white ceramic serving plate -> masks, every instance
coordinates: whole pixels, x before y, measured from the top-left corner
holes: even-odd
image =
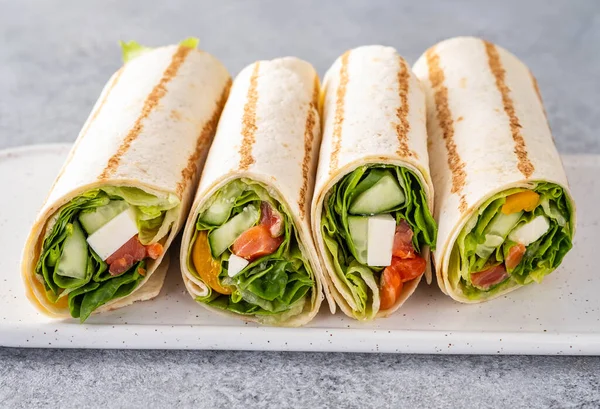
[[[0,151],[0,185],[3,189],[0,208],[0,345],[19,347],[78,348],[134,348],[323,351],[486,354],[600,354],[600,275],[596,261],[600,250],[600,190],[597,179],[600,174],[600,156],[567,156],[563,158],[578,207],[578,228],[574,247],[558,270],[546,278],[542,285],[532,285],[489,303],[474,305],[462,305],[443,295],[435,285],[427,286],[423,281],[416,292],[394,316],[366,324],[357,322],[339,313],[332,317],[324,303],[320,313],[309,326],[296,329],[261,327],[235,319],[213,315],[194,302],[184,289],[175,256],[162,292],[156,299],[102,315],[92,317],[83,326],[74,320],[56,321],[39,314],[26,300],[20,273],[20,257],[26,235],[43,200],[69,150],[69,145],[40,145]]]

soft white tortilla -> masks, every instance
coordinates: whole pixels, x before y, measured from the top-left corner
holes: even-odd
[[[418,81],[403,58],[393,48],[375,45],[352,49],[336,60],[325,76],[322,95],[323,137],[311,214],[313,234],[326,277],[334,299],[345,314],[354,318],[352,311],[357,309],[349,290],[336,275],[330,255],[326,248],[321,232],[321,218],[324,204],[330,190],[338,181],[358,167],[368,164],[389,164],[407,168],[415,173],[419,178],[427,196],[429,209],[433,209],[433,188],[429,173],[429,163],[427,145],[425,97]],[[405,284],[395,305],[389,309],[378,311],[376,317],[383,317],[395,312],[414,291],[421,280],[420,276]],[[424,247],[423,256],[429,261],[429,249]],[[379,309],[378,300],[374,304],[374,308]],[[430,274],[429,267],[426,274]]]
[[[223,112],[213,144],[210,150],[197,193],[183,233],[180,260],[184,282],[192,297],[208,295],[208,287],[188,269],[188,252],[199,212],[215,192],[234,179],[247,178],[266,185],[271,195],[283,205],[291,216],[298,235],[301,250],[310,264],[315,277],[315,287],[310,301],[305,307],[302,313],[280,323],[274,322],[267,317],[242,316],[199,303],[210,310],[265,324],[300,326],[310,321],[318,311],[323,295],[321,270],[310,234],[309,211],[320,136],[319,116],[317,110],[319,87],[318,75],[309,63],[292,57],[288,57],[267,61],[260,61],[244,68],[234,81],[229,98]]]
[[[162,197],[172,193],[180,199],[179,215],[164,243],[166,250],[179,230],[187,213],[196,184],[221,111],[226,100],[231,79],[226,69],[217,59],[205,52],[180,46],[169,46],[152,50],[127,63],[109,80],[77,139],[32,228],[24,249],[22,264],[22,273],[28,297],[41,312],[57,317],[70,317],[66,301],[53,304],[46,297],[43,285],[34,272],[40,253],[43,240],[56,213],[73,198],[89,190],[105,186],[133,186]],[[102,309],[111,309],[156,295],[159,291],[151,285],[157,268],[163,261],[163,257],[148,263],[147,275],[142,283],[126,299],[116,299],[106,304]]]
[[[467,222],[487,199],[504,190],[517,187],[531,188],[533,181],[553,182],[563,187],[575,211],[565,172],[551,134],[535,79],[527,67],[508,51],[477,38],[460,37],[444,41],[432,47],[414,65],[413,70],[422,82],[427,101],[432,179],[436,192],[435,217],[439,224],[437,244],[434,258],[439,287],[454,299],[463,302],[481,302],[467,299],[458,288],[452,288],[448,279],[449,261],[456,239]],[[496,298],[519,287],[515,284],[490,298]]]

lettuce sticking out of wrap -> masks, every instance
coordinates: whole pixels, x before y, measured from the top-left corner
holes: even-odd
[[[114,299],[129,295],[145,277],[145,263],[148,258],[155,259],[163,253],[162,243],[178,216],[179,199],[171,194],[161,198],[134,187],[123,187],[107,186],[100,189],[91,190],[74,198],[60,209],[47,228],[39,259],[35,268],[36,275],[42,278],[48,300],[56,303],[67,296],[69,309],[72,317],[85,321],[95,309]],[[88,241],[89,237],[110,228],[114,235],[111,239],[122,239],[122,246],[101,258]],[[130,213],[132,237],[121,236],[126,220],[119,226],[111,222],[118,217],[122,218],[124,213]],[[94,241],[96,249],[107,248],[106,240]]]
[[[126,63],[153,49],[152,47],[143,46],[139,43],[132,40],[127,42],[119,41],[122,51],[122,58],[124,63]],[[183,40],[178,44],[181,46],[193,49],[197,48],[199,44],[199,39],[194,37],[190,37]]]
[[[573,228],[573,216],[571,207],[563,189],[556,184],[544,182],[534,182],[535,186],[531,189],[515,188],[498,193],[486,201],[464,227],[457,240],[451,257],[450,282],[454,289],[458,289],[471,300],[480,300],[489,298],[515,284],[524,285],[534,282],[541,282],[544,277],[558,267],[565,255],[572,248]]]
[[[243,177],[230,182],[214,194],[200,211],[196,223],[196,229],[188,249],[187,263],[190,272],[208,286],[208,295],[195,297],[197,301],[224,310],[244,315],[268,316],[273,323],[282,322],[302,312],[306,303],[310,301],[315,285],[315,279],[309,262],[300,249],[298,235],[288,211],[272,197],[263,185]]]
[[[371,165],[359,167],[344,177],[332,187],[325,200],[321,221],[321,230],[326,248],[333,262],[335,273],[343,284],[345,292],[351,295],[356,307],[352,312],[357,319],[373,319],[378,311],[391,308],[402,290],[402,283],[421,277],[426,267],[426,261],[422,254],[425,246],[433,248],[436,241],[437,227],[428,207],[425,192],[419,180],[412,171],[402,167],[387,165]],[[366,231],[369,215],[391,215],[396,226],[394,236],[392,264],[375,266],[369,261],[367,240],[374,238]]]

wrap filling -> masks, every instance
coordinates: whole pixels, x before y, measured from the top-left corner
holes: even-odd
[[[373,319],[378,311],[392,308],[399,298],[404,284],[421,276],[426,268],[426,261],[423,255],[424,247],[435,247],[437,227],[428,207],[426,194],[420,181],[412,171],[402,167],[376,164],[359,167],[336,183],[326,195],[321,220],[321,233],[338,281],[338,290],[352,308],[356,319]]]
[[[530,189],[514,188],[498,193],[486,201],[479,210],[466,224],[454,245],[450,260],[449,279],[451,286],[462,291],[467,298],[474,300],[484,299],[517,284],[524,285],[534,281],[539,283],[548,274],[558,267],[566,253],[571,249],[573,232],[572,209],[563,189],[554,183],[535,182],[535,186]]]
[[[95,309],[112,300],[128,295],[144,280],[148,262],[161,256],[166,238],[178,215],[179,199],[170,193],[161,198],[134,187],[123,187],[108,186],[92,190],[74,198],[58,210],[46,226],[40,257],[35,267],[36,277],[44,286],[47,298],[54,303],[62,303],[69,308],[72,317],[85,321]]]
[[[306,303],[314,297],[315,278],[309,263],[299,247],[299,237],[289,213],[269,192],[265,186],[249,179],[241,178],[230,182],[216,192],[206,205],[200,209],[195,231],[188,249],[188,269],[194,276],[206,284],[208,291],[206,295],[196,297],[196,301],[238,314],[258,316],[275,323],[284,321],[303,312]]]

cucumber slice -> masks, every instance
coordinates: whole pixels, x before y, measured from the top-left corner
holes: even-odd
[[[245,184],[238,180],[235,180],[223,188],[217,195],[214,200],[201,216],[201,221],[207,224],[219,226],[223,224],[228,218],[235,203],[235,199],[245,190]]]
[[[129,204],[123,200],[111,200],[107,205],[98,207],[89,211],[84,211],[80,213],[79,218],[81,225],[89,235],[97,231],[115,217],[120,214],[128,208],[129,208]]]
[[[65,240],[62,253],[56,266],[56,273],[61,276],[81,279],[85,278],[87,266],[88,247],[84,233],[78,222],[75,222],[67,227],[68,234]]]
[[[475,252],[479,257],[483,259],[487,259],[494,251],[498,247],[504,242],[504,238],[500,236],[493,234],[487,234],[485,237],[486,239],[484,243],[477,245]]]
[[[354,244],[354,255],[358,262],[367,265],[368,239],[368,218],[363,216],[348,216],[348,225],[352,243]]]
[[[493,234],[505,238],[518,222],[522,216],[523,212],[518,212],[506,215],[500,211],[492,220],[486,229],[485,234]]]
[[[503,243],[508,235],[518,222],[522,216],[523,212],[512,213],[507,215],[501,212],[499,212],[492,220],[484,232],[486,239],[484,243],[477,245],[475,252],[481,259],[487,259],[494,251],[497,248]]]
[[[349,211],[350,214],[364,214],[373,215],[387,212],[405,202],[405,195],[397,180],[391,173],[386,171],[384,176],[371,187],[359,195],[350,206]]]
[[[244,232],[253,226],[258,222],[260,215],[260,210],[255,206],[251,204],[242,209],[244,210],[236,215],[220,227],[214,230],[209,234],[208,239],[212,254],[214,258],[218,257],[233,244],[234,241]]]

